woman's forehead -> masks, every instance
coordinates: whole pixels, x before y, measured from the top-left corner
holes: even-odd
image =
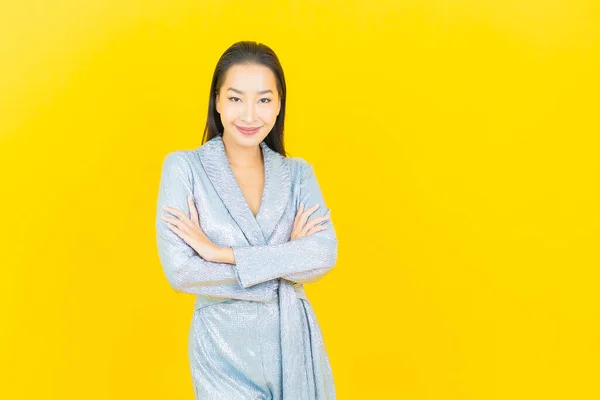
[[[267,67],[260,65],[235,65],[228,70],[224,84],[225,91],[232,88],[239,92],[243,92],[245,94],[252,94],[270,89],[273,93],[276,85],[275,77],[272,71]]]

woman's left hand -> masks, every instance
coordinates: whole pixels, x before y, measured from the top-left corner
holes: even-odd
[[[180,237],[189,245],[204,259],[208,261],[214,261],[219,253],[220,247],[214,244],[201,229],[198,217],[198,213],[195,207],[191,195],[187,198],[190,210],[191,218],[181,211],[167,206],[163,206],[164,209],[180,218],[164,216],[160,217],[167,222],[170,229]]]

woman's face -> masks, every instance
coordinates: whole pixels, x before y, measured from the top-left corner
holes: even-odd
[[[222,124],[224,128],[223,136],[229,141],[245,147],[258,146],[273,128],[280,110],[281,104],[277,89],[275,76],[269,68],[261,65],[253,64],[249,65],[234,65],[227,70],[224,82],[216,96],[216,110],[220,115]],[[242,128],[260,128],[255,132],[244,132]]]

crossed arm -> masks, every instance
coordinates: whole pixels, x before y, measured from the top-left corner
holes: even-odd
[[[187,196],[192,193],[192,173],[190,165],[183,151],[168,153],[163,162],[157,203],[156,234],[159,257],[165,274],[170,285],[177,291],[195,294],[203,294],[208,292],[208,286],[227,284],[248,288],[265,281],[280,278],[301,283],[311,283],[318,280],[333,268],[337,259],[338,244],[334,227],[330,219],[325,221],[326,229],[280,244],[256,246],[236,246],[225,248],[223,262],[205,261],[182,239],[169,229],[166,222],[160,218],[163,213],[163,205],[182,210],[188,209]],[[300,158],[302,170],[299,202],[309,206],[319,203],[320,207],[309,218],[316,218],[329,213],[311,164]]]

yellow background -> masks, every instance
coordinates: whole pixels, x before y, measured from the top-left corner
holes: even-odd
[[[281,58],[288,84],[286,142],[289,155],[303,157],[314,165],[340,239],[338,264],[325,279],[306,288],[323,331],[340,399],[599,399],[599,178],[600,4],[594,0],[316,1],[2,1],[0,8],[0,151],[2,216],[1,342],[0,399],[193,399],[187,356],[187,338],[194,296],[174,293],[166,281],[157,257],[154,224],[160,167],[166,152],[199,147],[205,121],[210,80],[219,55],[236,40],[256,40],[270,45]]]

